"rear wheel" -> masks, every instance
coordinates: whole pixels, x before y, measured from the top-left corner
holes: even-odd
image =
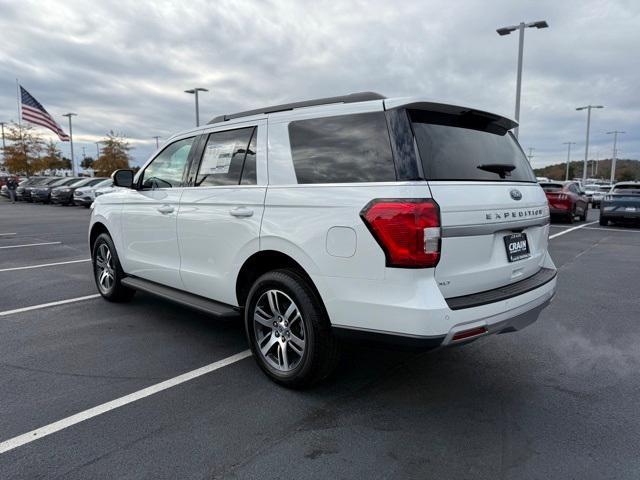
[[[609,222],[608,218],[602,215],[600,215],[599,222],[600,225],[603,226],[608,226]]]
[[[263,371],[274,381],[287,387],[298,388],[309,386],[329,376],[335,368],[339,357],[338,343],[331,333],[330,324],[321,302],[307,281],[295,271],[286,269],[269,272],[259,277],[252,287],[247,300],[245,311],[245,326],[248,340],[257,362]]]
[[[582,221],[586,221],[587,217],[588,208],[588,204],[584,206],[583,212],[580,217],[581,222]]]
[[[119,261],[115,247],[111,238],[108,234],[104,233],[99,235],[94,243],[92,251],[92,261],[96,286],[104,299],[114,302],[125,302],[131,300],[135,293],[135,291],[122,285],[121,281],[125,276]]]
[[[573,224],[575,219],[576,213],[575,205],[568,214],[566,218],[568,223],[571,224]]]

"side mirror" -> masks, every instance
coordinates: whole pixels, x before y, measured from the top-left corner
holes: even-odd
[[[128,188],[133,188],[133,184],[134,174],[133,170],[127,169],[120,169],[113,172],[112,177],[114,186]]]

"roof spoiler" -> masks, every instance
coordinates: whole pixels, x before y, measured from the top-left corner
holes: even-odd
[[[385,107],[388,109],[403,108],[411,110],[421,110],[432,113],[459,117],[468,118],[470,124],[475,125],[479,127],[484,125],[493,127],[495,129],[502,130],[504,135],[508,131],[518,126],[518,122],[505,117],[484,111],[466,107],[439,103],[427,102],[422,101],[397,104],[393,101],[393,105],[388,106],[385,100]]]

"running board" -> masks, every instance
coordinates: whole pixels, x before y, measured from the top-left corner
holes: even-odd
[[[231,306],[193,294],[136,277],[127,276],[121,280],[121,284],[132,289],[146,292],[186,306],[219,317],[237,317],[239,314],[239,310]]]

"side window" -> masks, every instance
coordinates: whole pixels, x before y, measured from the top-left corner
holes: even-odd
[[[579,194],[579,190],[575,184],[570,184],[568,188],[571,192],[578,194]]]
[[[143,173],[142,182],[142,188],[146,189],[169,188],[173,188],[182,186],[183,176],[189,155],[191,149],[194,141],[194,137],[174,142],[165,148],[146,168]]]
[[[205,146],[195,185],[200,186],[238,185],[243,174],[243,167],[249,148],[249,144],[254,131],[254,127],[211,133]],[[255,145],[252,156],[255,170]]]
[[[297,179],[299,184],[320,183],[347,183],[396,181],[396,176],[385,116],[383,112],[365,113],[295,121],[289,123],[289,132],[293,163]]]

